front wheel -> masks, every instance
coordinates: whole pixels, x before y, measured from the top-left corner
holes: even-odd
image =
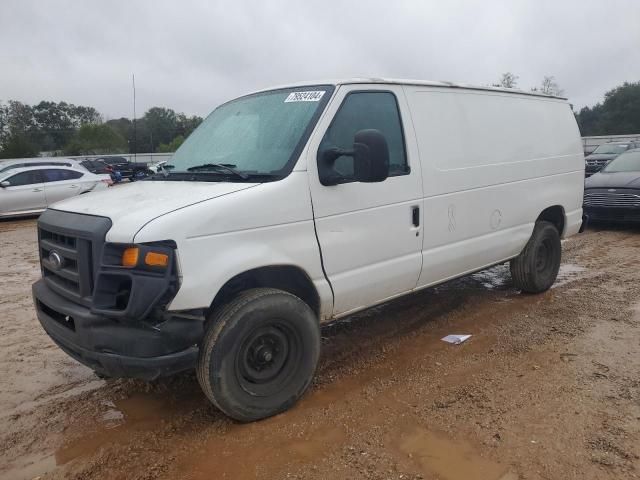
[[[209,400],[227,415],[239,421],[254,421],[274,415],[290,408],[302,395],[310,384],[318,361],[320,348],[320,334],[318,320],[308,305],[296,296],[280,290],[265,288],[258,288],[243,292],[213,314],[200,349],[197,370],[198,381]]]
[[[510,265],[511,274],[516,287],[527,293],[540,293],[549,289],[556,280],[561,262],[561,244],[559,232],[553,223],[545,221],[536,222],[532,235],[524,249],[519,256],[511,260]]]

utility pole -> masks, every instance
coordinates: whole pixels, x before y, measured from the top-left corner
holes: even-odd
[[[137,136],[136,113],[136,99],[135,78],[135,74],[132,74],[133,94],[133,116],[134,138],[133,146],[134,152],[134,161],[137,161]]]

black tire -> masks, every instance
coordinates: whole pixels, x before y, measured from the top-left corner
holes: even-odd
[[[511,260],[510,267],[512,278],[516,287],[527,293],[540,293],[549,289],[556,280],[561,261],[561,246],[560,235],[557,229],[552,223],[545,221],[538,221],[535,225],[532,235],[524,249],[519,256]]]
[[[213,313],[200,348],[197,369],[198,380],[205,394],[211,402],[227,415],[242,422],[254,421],[275,415],[288,409],[301,397],[311,382],[318,361],[320,349],[320,333],[318,320],[308,305],[296,296],[280,290],[267,288],[257,288],[243,292]]]

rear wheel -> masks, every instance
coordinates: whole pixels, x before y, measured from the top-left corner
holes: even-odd
[[[535,224],[533,233],[526,246],[519,256],[511,260],[510,267],[512,277],[516,287],[527,293],[538,293],[548,290],[556,280],[561,261],[561,245],[559,232],[551,222],[541,221]]]
[[[242,293],[213,314],[200,349],[197,371],[198,381],[209,400],[230,417],[242,421],[252,421],[272,416],[289,408],[300,398],[311,382],[319,356],[320,336],[318,321],[309,306],[296,296],[280,290],[264,288],[257,288]]]

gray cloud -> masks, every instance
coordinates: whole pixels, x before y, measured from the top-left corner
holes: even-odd
[[[108,118],[131,115],[131,73],[136,73],[138,112],[158,104],[191,114],[205,115],[220,102],[255,89],[305,80],[359,76],[414,78],[486,84],[496,81],[502,72],[511,71],[519,75],[519,86],[526,88],[540,83],[544,75],[553,75],[577,108],[600,101],[605,91],[625,81],[640,81],[640,3],[636,0],[568,0],[400,1],[237,1],[219,2],[195,1],[56,1],[4,0],[0,6],[0,98],[36,102],[43,99],[93,105]]]

